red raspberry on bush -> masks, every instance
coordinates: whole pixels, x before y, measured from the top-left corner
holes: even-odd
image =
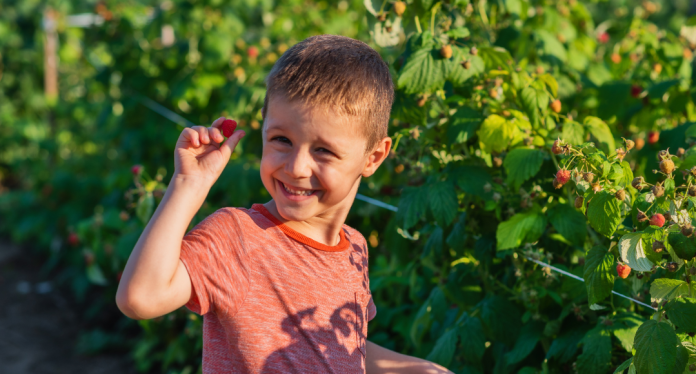
[[[77,246],[79,243],[79,238],[76,233],[72,232],[71,232],[68,237],[67,240],[69,244],[73,246]]]
[[[624,264],[619,263],[616,268],[618,275],[623,279],[625,279],[630,275],[631,269],[630,267]]]
[[[648,134],[648,143],[650,144],[654,144],[658,142],[659,140],[659,132],[655,131],[650,131]]]
[[[248,57],[252,58],[256,58],[259,54],[259,52],[258,48],[254,46],[250,46],[247,50],[247,53]]]
[[[631,90],[631,96],[635,98],[638,98],[642,92],[643,90],[641,86],[637,85],[632,85]]]
[[[557,181],[562,185],[566,184],[570,179],[571,175],[570,171],[568,170],[562,169],[557,172],[556,177]]]
[[[601,43],[608,43],[610,38],[608,33],[604,32],[600,32],[598,36],[598,41]]]
[[[237,126],[237,122],[235,120],[225,119],[221,127],[222,132],[225,137],[229,138],[234,132]]]
[[[140,174],[141,173],[143,169],[142,165],[141,165],[135,164],[137,165],[133,165],[131,169],[132,174],[136,176]]]
[[[659,213],[655,214],[650,218],[650,224],[656,226],[661,227],[664,225],[665,221],[665,219],[663,215]]]

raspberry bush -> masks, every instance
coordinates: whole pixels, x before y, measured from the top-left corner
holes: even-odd
[[[696,134],[692,72],[696,30],[681,2],[541,0],[466,1],[241,1],[228,5],[205,1],[170,1],[152,6],[114,0],[93,5],[55,3],[60,41],[60,98],[54,102],[43,97],[41,9],[32,4],[1,5],[0,23],[0,229],[16,241],[31,242],[47,259],[46,270],[54,272],[86,307],[84,317],[91,329],[82,335],[78,348],[89,353],[109,349],[130,350],[141,372],[192,373],[200,369],[201,320],[183,308],[162,318],[136,323],[121,316],[112,303],[124,263],[164,191],[174,142],[181,129],[157,112],[150,100],[197,124],[207,124],[221,114],[234,119],[247,134],[192,225],[222,206],[245,206],[268,199],[258,176],[263,78],[277,58],[294,42],[317,33],[339,33],[371,43],[391,65],[397,91],[389,130],[395,144],[387,163],[362,184],[359,192],[399,207],[398,214],[356,200],[347,223],[361,230],[370,245],[371,287],[379,312],[370,325],[370,340],[386,347],[439,362],[458,373],[607,373],[618,372],[681,373],[696,368],[693,279],[695,274]],[[100,14],[104,22],[87,30],[67,27],[66,15],[85,12]],[[584,283],[542,267],[528,259],[546,262],[584,279]],[[648,308],[615,295],[612,290],[652,306]]]

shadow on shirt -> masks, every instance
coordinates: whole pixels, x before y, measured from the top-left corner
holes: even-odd
[[[290,336],[292,340],[291,344],[272,353],[267,359],[261,372],[265,374],[276,373],[349,373],[364,372],[364,360],[366,339],[364,326],[367,322],[366,316],[358,303],[347,302],[332,313],[329,325],[322,326],[317,323],[314,317],[317,307],[309,308],[288,316],[281,323],[282,330]]]

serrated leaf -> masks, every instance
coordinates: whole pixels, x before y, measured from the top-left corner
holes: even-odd
[[[507,345],[512,345],[516,339],[518,335],[521,323],[520,315],[516,306],[506,299],[501,296],[495,295],[489,295],[481,301],[478,305],[481,311],[481,321],[487,336],[494,340],[502,342]]]
[[[623,161],[622,163],[621,161],[621,167],[623,170],[623,175],[621,179],[617,181],[617,184],[621,186],[621,187],[625,187],[629,186],[634,178],[633,172],[631,169],[630,165],[627,161]]]
[[[461,352],[466,362],[473,363],[479,363],[483,357],[486,347],[485,348],[486,338],[481,321],[477,318],[473,317],[463,316],[464,320],[459,329],[460,339],[462,347],[462,351]]]
[[[497,152],[501,152],[507,148],[512,140],[516,137],[519,131],[517,126],[513,123],[498,115],[493,114],[484,120],[477,133],[481,150],[488,153]]]
[[[472,77],[480,74],[485,71],[485,64],[481,57],[462,52],[458,54],[455,49],[447,78],[454,86],[461,86]],[[465,60],[468,60],[470,64],[469,69],[464,68],[460,63]]]
[[[526,148],[517,148],[509,152],[505,158],[503,165],[507,174],[507,182],[512,185],[514,190],[516,190],[527,180],[536,175],[539,171],[543,162],[545,154],[544,152],[539,150]]]
[[[578,345],[584,336],[586,331],[576,328],[571,330],[570,330],[563,333],[553,340],[546,355],[548,359],[554,358],[563,364],[573,358],[578,349]]]
[[[685,260],[689,260],[693,259],[696,255],[696,241],[693,236],[689,237],[684,236],[681,232],[670,232],[668,238],[668,242],[672,247],[675,253],[680,259]]]
[[[451,329],[441,336],[438,340],[430,353],[426,359],[430,361],[446,367],[451,363],[457,343],[458,338],[457,329]]]
[[[458,208],[458,203],[456,193],[453,185],[449,182],[441,181],[431,185],[428,192],[429,196],[428,202],[432,213],[439,225],[444,227],[450,224],[456,216]]]
[[[644,272],[651,271],[654,264],[651,260],[647,258],[644,248],[644,244],[642,238],[642,232],[638,232],[627,234],[621,237],[618,244],[621,260],[634,270]]]
[[[676,367],[677,353],[677,346],[681,344],[674,330],[668,323],[649,320],[639,327],[635,337],[634,346],[636,351],[634,357],[633,363],[636,367],[636,371],[642,374],[673,374],[675,371],[680,372]]]
[[[605,191],[601,191],[592,197],[587,212],[587,216],[591,226],[599,233],[607,237],[611,237],[622,220],[619,202],[614,196],[615,195]]]
[[[579,123],[574,121],[564,121],[561,135],[563,140],[567,143],[575,146],[583,144],[585,141],[585,130],[583,126]]]
[[[454,226],[452,230],[448,236],[446,242],[449,246],[457,251],[463,250],[467,236],[466,231],[466,212],[463,212],[459,217]]]
[[[490,197],[492,193],[486,191],[485,187],[488,183],[490,186],[493,182],[492,178],[487,169],[483,167],[470,165],[466,165],[457,169],[457,185],[466,193],[475,195],[482,198]]]
[[[671,323],[675,325],[680,333],[691,333],[696,332],[696,299],[689,297],[684,297],[671,300],[666,304],[664,308]]]
[[[544,327],[543,323],[539,321],[532,321],[523,325],[518,338],[512,350],[504,355],[507,365],[518,363],[524,359],[533,351],[542,335]]]
[[[450,145],[464,143],[474,136],[476,131],[482,123],[483,117],[479,112],[468,107],[460,107],[457,111],[451,118],[447,128],[447,136]]]
[[[443,230],[441,227],[437,226],[432,232],[429,237],[424,247],[423,257],[425,257],[432,253],[438,254],[442,253],[443,241]]]
[[[569,205],[563,204],[558,204],[548,212],[549,219],[555,230],[574,245],[581,245],[586,237],[587,233],[585,218],[581,213]]]
[[[429,42],[425,42],[425,45],[416,50],[408,56],[397,79],[397,87],[404,90],[407,94],[415,94],[429,92],[441,87],[445,81],[445,71],[444,60],[439,57],[439,50],[434,48],[434,43]]]
[[[516,248],[522,244],[536,241],[542,234],[546,226],[546,218],[537,206],[530,211],[516,214],[509,220],[500,223],[496,232],[497,246],[497,250]]]
[[[650,288],[651,301],[660,303],[664,300],[671,300],[680,296],[689,296],[689,285],[684,281],[673,279],[659,278],[654,280]]]
[[[604,152],[611,153],[615,150],[615,141],[613,135],[611,131],[605,122],[600,119],[596,117],[589,116],[585,118],[584,123],[592,135],[600,143],[598,144]]]
[[[397,219],[403,227],[402,228],[406,230],[416,224],[421,216],[427,210],[427,193],[424,193],[423,189],[416,187],[406,187],[404,189],[398,206]]]
[[[623,372],[631,366],[633,358],[632,357],[630,358],[617,367],[613,374],[623,374]]]
[[[559,86],[557,81],[551,74],[547,73],[540,75],[538,78],[545,83],[547,87],[551,92],[552,96],[557,97],[558,88]]]
[[[588,297],[588,303],[593,304],[598,303],[610,295],[614,285],[613,267],[614,259],[613,255],[603,246],[594,246],[587,254],[585,259],[584,272],[583,277],[585,281]]]
[[[538,91],[529,85],[521,90],[519,95],[522,107],[528,116],[531,123],[533,127],[537,127],[539,124],[539,109],[537,104],[538,102]]]
[[[632,352],[633,348],[633,343],[635,334],[638,328],[645,320],[638,314],[631,312],[618,313],[613,320],[613,324],[610,328],[610,330],[621,343],[624,349],[628,352]]]
[[[600,374],[609,372],[611,367],[611,338],[609,332],[599,327],[596,327],[587,333],[582,340],[583,352],[578,356],[577,363],[577,369],[579,373],[587,373]]]
[[[548,31],[541,29],[543,30],[537,30],[536,33],[540,42],[544,55],[557,61],[561,63],[566,62],[567,58],[567,52],[563,44],[559,41],[557,37]]]

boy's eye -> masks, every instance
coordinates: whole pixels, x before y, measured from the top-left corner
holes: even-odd
[[[288,144],[291,144],[290,140],[287,138],[282,136],[278,136],[273,138],[272,137],[272,141],[277,141]]]
[[[334,153],[325,148],[319,147],[321,148],[317,148],[317,151],[323,153],[332,154]]]

